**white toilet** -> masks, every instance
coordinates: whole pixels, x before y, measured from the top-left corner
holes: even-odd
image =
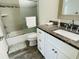
[[[30,28],[36,27],[36,16],[30,16],[32,17],[28,17],[24,18],[26,19],[26,25],[29,29]],[[27,41],[29,41],[29,46],[35,46],[36,44],[36,40],[37,34],[34,32],[30,33],[29,33],[27,37]]]
[[[37,36],[37,35],[34,31],[33,33],[29,33],[28,37],[27,35],[27,39],[29,42],[29,46],[36,46],[37,42],[36,44]]]

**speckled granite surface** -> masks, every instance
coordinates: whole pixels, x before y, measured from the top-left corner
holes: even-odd
[[[38,28],[50,34],[51,35],[52,35],[64,42],[70,45],[79,50],[79,41],[74,41],[68,38],[58,34],[52,31],[59,29],[62,29],[57,27],[59,26],[55,25],[41,25],[39,26],[38,27]]]
[[[36,47],[30,47],[27,49],[20,50],[10,54],[10,56],[9,54],[10,59],[44,59],[44,58],[41,53],[40,53]]]

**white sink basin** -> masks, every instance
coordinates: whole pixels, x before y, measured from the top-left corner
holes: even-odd
[[[74,33],[70,32],[60,29],[59,29],[55,31],[54,32],[68,38],[72,40],[77,41],[79,40],[79,35]]]

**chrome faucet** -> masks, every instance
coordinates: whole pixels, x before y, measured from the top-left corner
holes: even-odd
[[[70,28],[70,31],[72,31],[74,26],[74,21],[73,19],[71,24],[69,24]]]
[[[74,25],[74,20],[72,20],[72,25]]]
[[[72,20],[72,26],[74,26],[74,20]]]

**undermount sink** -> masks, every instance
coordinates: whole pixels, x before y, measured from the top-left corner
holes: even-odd
[[[72,40],[77,41],[79,40],[79,35],[74,33],[70,32],[60,29],[53,31],[54,32],[58,34],[68,38]]]

